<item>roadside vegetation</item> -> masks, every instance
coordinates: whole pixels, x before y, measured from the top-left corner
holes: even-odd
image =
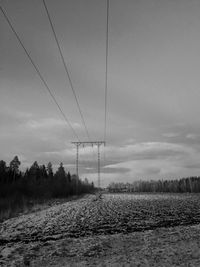
[[[16,155],[8,167],[5,161],[1,160],[0,163],[0,221],[14,216],[20,212],[27,210],[35,204],[41,203],[51,199],[62,198],[68,198],[72,196],[76,196],[87,193],[93,192],[94,188],[93,183],[89,183],[87,179],[83,181],[75,175],[71,175],[70,172],[66,172],[61,162],[57,171],[54,174],[51,162],[49,162],[47,166],[43,165],[39,166],[36,160],[31,167],[26,170],[25,172],[21,172],[19,168],[21,163]]]

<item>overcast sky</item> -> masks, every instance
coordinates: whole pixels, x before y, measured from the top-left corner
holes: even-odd
[[[102,186],[114,181],[129,182],[140,179],[175,178],[200,174],[200,30],[200,0],[110,0],[109,41],[108,80],[108,113],[106,159],[102,164]],[[68,170],[75,172],[75,147],[70,143],[77,140],[65,122],[10,29],[2,14],[0,14],[0,158],[8,162],[17,154],[22,162],[22,169],[36,161],[40,164],[46,164],[50,161],[56,166],[62,161]],[[74,86],[92,140],[103,139],[104,121],[104,103],[106,24],[106,0],[46,0]],[[81,140],[87,140],[73,95],[66,77],[54,38],[41,0],[0,0],[3,6],[24,43],[62,108]],[[85,148],[80,151],[81,178],[88,176],[91,180],[97,181],[96,166],[96,149]]]

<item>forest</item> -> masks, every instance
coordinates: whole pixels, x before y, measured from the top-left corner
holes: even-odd
[[[199,193],[200,191],[200,177],[189,177],[185,178],[168,180],[160,180],[156,181],[156,180],[145,181],[143,180],[135,181],[132,183],[110,183],[108,187],[107,188],[108,191],[113,193],[130,192],[156,192],[177,193]]]
[[[13,160],[7,165],[5,161],[1,160],[0,163],[0,218],[5,215],[5,211],[10,212],[27,205],[28,202],[38,200],[45,200],[57,198],[64,198],[76,195],[80,195],[86,193],[90,193],[94,191],[94,184],[88,182],[87,178],[84,179],[84,181],[80,179],[75,175],[71,175],[71,172],[66,172],[62,162],[54,174],[53,167],[50,161],[47,166],[43,165],[39,165],[36,160],[25,172],[20,171],[20,166],[21,162],[16,155]],[[9,214],[5,216],[9,218]]]

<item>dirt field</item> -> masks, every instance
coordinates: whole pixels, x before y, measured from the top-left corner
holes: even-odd
[[[57,205],[44,210],[10,219],[0,224],[0,265],[5,266],[200,266],[200,215],[200,195],[157,194],[125,195],[120,194],[114,195],[108,194],[97,200],[92,195],[76,200]]]

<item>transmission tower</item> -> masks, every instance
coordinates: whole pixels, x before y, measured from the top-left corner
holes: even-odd
[[[105,146],[105,141],[87,141],[89,142],[83,141],[84,142],[80,141],[76,141],[78,142],[72,142],[76,147],[76,174],[78,178],[79,174],[79,147],[82,146],[91,145],[93,148],[93,146],[97,146],[98,150],[97,151],[98,167],[98,188],[100,188],[100,146],[103,145]]]

